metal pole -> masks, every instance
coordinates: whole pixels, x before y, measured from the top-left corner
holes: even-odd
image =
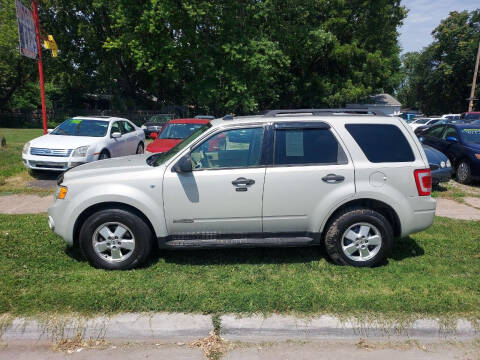
[[[477,75],[479,66],[480,56],[480,41],[479,44],[477,53],[476,62],[473,79],[469,103],[468,111],[471,112],[473,109],[474,98],[476,85]]]
[[[44,78],[43,69],[42,54],[42,50],[40,36],[40,31],[38,13],[38,0],[33,0],[31,6],[32,4],[33,15],[36,33],[37,46],[38,50],[38,61],[39,77],[41,97],[42,112],[43,126],[44,134],[47,134],[47,123],[46,106],[45,99]]]

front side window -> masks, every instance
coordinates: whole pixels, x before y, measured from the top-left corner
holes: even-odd
[[[112,124],[111,130],[111,134],[118,132],[118,133],[122,133],[122,128],[121,130],[120,122],[117,121]]]
[[[214,135],[194,149],[191,153],[192,164],[193,170],[210,169],[231,168],[254,167],[259,166],[264,129],[261,126],[256,128],[246,128],[229,130],[218,133]]]
[[[442,133],[444,129],[444,126],[442,125],[438,126],[436,126],[424,132],[425,135],[436,138],[440,138]]]
[[[369,161],[373,163],[394,162],[410,162],[415,160],[412,150],[407,140],[401,131],[397,126],[388,124],[347,124],[345,127],[360,147]]]
[[[71,118],[66,120],[50,133],[53,135],[79,136],[94,137],[103,137],[106,135],[109,123],[106,121],[99,120],[79,119],[75,119]]]
[[[443,133],[442,139],[447,139],[449,137],[454,137],[458,139],[458,135],[456,129],[452,127],[448,127],[444,134]]]
[[[292,165],[315,164],[329,164],[346,163],[346,156],[331,131],[327,129],[306,128],[304,129],[277,129],[275,133],[274,158],[274,165]]]

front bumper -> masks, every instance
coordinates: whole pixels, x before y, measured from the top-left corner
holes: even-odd
[[[441,168],[431,171],[432,177],[432,181],[433,185],[437,185],[441,182],[448,182],[451,178],[452,172],[452,168],[448,167],[444,168]]]
[[[73,246],[73,233],[71,229],[69,218],[67,214],[68,210],[69,201],[65,199],[61,200],[57,199],[54,203],[48,210],[48,223],[51,230],[56,234],[60,236],[64,239],[68,246]]]
[[[35,155],[27,154],[22,154],[22,160],[24,165],[27,169],[36,170],[60,171],[64,171],[70,168],[89,162],[93,161],[98,160],[98,155],[89,155],[85,157],[71,157],[73,156],[66,157],[44,156]]]

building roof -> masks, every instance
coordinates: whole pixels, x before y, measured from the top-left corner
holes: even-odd
[[[355,104],[346,104],[346,108],[365,108],[377,106],[401,106],[401,103],[392,96],[388,94],[376,94],[369,97],[373,100],[371,103]]]

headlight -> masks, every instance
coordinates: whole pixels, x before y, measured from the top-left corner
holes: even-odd
[[[443,168],[446,166],[446,163],[443,161],[440,162],[440,167]]]
[[[68,188],[64,186],[58,186],[56,191],[55,198],[59,199],[63,199],[65,198],[67,194]]]
[[[30,147],[30,142],[27,142],[24,146],[22,152],[24,154],[28,154]]]
[[[74,150],[72,157],[85,157],[89,148],[89,146],[83,146]]]
[[[447,160],[446,165],[446,167],[451,167],[451,164],[450,160]]]
[[[479,161],[480,159],[480,154],[477,154],[476,152],[475,156]]]

